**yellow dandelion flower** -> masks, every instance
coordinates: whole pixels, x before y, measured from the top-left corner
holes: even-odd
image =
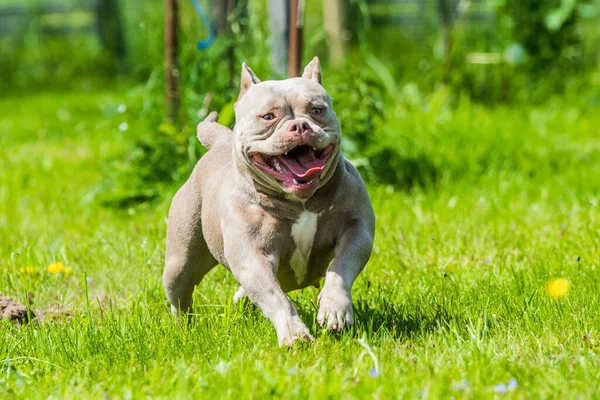
[[[25,272],[25,268],[24,267],[20,267],[19,270],[22,274],[23,273]]]
[[[65,268],[64,264],[61,262],[55,262],[48,265],[47,270],[52,274],[56,274],[62,272]]]
[[[31,275],[35,274],[35,270],[34,267],[30,266],[26,266],[28,267],[25,267],[25,272],[27,275]]]
[[[64,271],[65,275],[69,275],[71,272],[71,268],[67,267],[65,267]]]
[[[545,287],[547,292],[549,296],[556,299],[561,298],[567,295],[570,289],[570,283],[568,279],[562,278],[556,278],[546,283]]]

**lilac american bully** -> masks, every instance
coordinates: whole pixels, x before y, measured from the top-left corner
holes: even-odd
[[[242,65],[241,88],[235,108],[236,124],[232,131],[216,122],[216,113],[212,113],[198,127],[198,138],[209,151],[199,161],[190,177],[173,198],[168,219],[166,261],[163,278],[165,291],[175,314],[191,311],[193,290],[213,267],[220,264],[229,270],[241,285],[233,300],[246,296],[273,322],[280,346],[314,339],[285,293],[312,285],[317,286],[324,275],[325,281],[319,296],[318,323],[330,330],[338,331],[353,324],[351,288],[355,279],[370,258],[373,244],[375,219],[365,185],[353,165],[344,158],[340,150],[341,128],[332,106],[332,100],[322,85],[319,61],[316,57],[307,65],[301,78],[261,82],[247,65]]]

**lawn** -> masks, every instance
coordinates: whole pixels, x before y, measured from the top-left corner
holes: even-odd
[[[416,110],[400,104],[384,123],[403,131],[414,147],[405,156],[431,166],[435,179],[421,186],[369,186],[378,224],[373,256],[353,288],[356,327],[337,336],[323,331],[316,322],[316,288],[290,294],[317,341],[289,349],[278,349],[275,332],[268,320],[253,306],[233,306],[234,280],[223,268],[212,270],[195,293],[196,316],[188,327],[170,316],[161,281],[167,209],[175,187],[164,188],[161,200],[154,205],[118,210],[102,206],[100,199],[107,158],[121,157],[147,129],[124,91],[47,93],[26,97],[0,98],[0,295],[14,297],[44,317],[24,326],[0,320],[0,398],[268,398],[494,398],[594,398],[600,390],[600,204],[600,111],[553,100],[542,106],[487,108],[467,103],[448,110]],[[551,298],[544,286],[555,277],[568,279],[571,289],[565,297]],[[66,267],[55,274],[46,268],[54,261]]]

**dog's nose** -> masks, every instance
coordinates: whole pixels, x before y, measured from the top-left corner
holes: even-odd
[[[295,121],[290,121],[288,129],[289,132],[295,132],[300,134],[301,135],[312,131],[311,127],[310,126],[307,121],[301,120],[293,120]]]

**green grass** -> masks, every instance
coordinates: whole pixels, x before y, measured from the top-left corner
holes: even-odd
[[[290,349],[278,349],[274,328],[254,307],[235,307],[231,300],[236,287],[234,279],[221,268],[210,273],[195,294],[197,316],[190,326],[178,324],[169,314],[161,284],[166,217],[172,188],[158,205],[117,211],[98,206],[104,160],[129,152],[134,141],[149,132],[131,104],[125,113],[118,113],[117,106],[130,100],[121,91],[98,93],[43,94],[27,98],[0,99],[0,293],[27,302],[28,292],[33,295],[33,309],[68,311],[25,326],[0,322],[0,398],[139,398],[143,397],[194,398],[463,398],[594,398],[600,389],[600,291],[598,285],[600,269],[600,140],[597,135],[600,114],[596,109],[554,102],[534,109],[489,109],[466,103],[439,111],[431,98],[426,108],[408,108],[407,104],[392,105],[379,133],[392,143],[396,133],[404,139],[397,168],[423,163],[424,186],[402,191],[384,185],[370,188],[378,220],[374,255],[353,289],[356,328],[337,336],[322,331],[315,322],[317,289],[290,294],[317,341]],[[567,297],[553,300],[544,292],[544,284],[554,277],[566,277],[573,285]],[[45,266],[59,260],[72,269],[70,274],[50,274]],[[518,387],[505,395],[494,393],[495,385],[517,379]],[[34,266],[36,275],[19,272],[25,266]],[[129,122],[128,131],[119,131],[121,122]]]

